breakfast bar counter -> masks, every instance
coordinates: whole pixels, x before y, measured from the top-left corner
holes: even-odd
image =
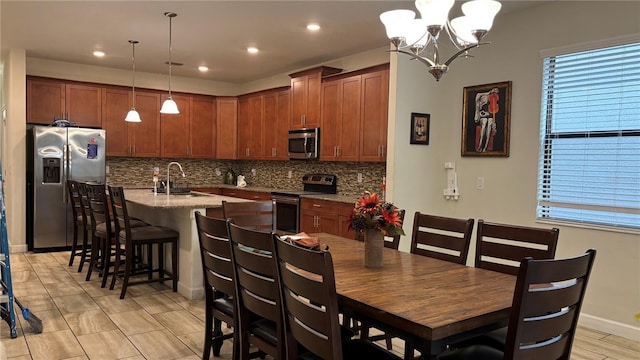
[[[223,200],[231,202],[244,202],[252,200],[195,192],[188,194],[172,195],[160,194],[154,195],[150,189],[125,189],[125,195],[129,215],[140,219],[150,224],[164,226],[174,229],[180,233],[178,257],[179,280],[178,285],[178,292],[189,299],[199,299],[204,297],[203,278],[198,237],[195,221],[195,211],[199,211],[206,215],[206,209],[221,208]],[[165,261],[167,268],[171,267],[170,256]]]

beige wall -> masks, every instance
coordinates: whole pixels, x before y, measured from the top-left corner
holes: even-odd
[[[533,226],[560,227],[557,257],[575,256],[592,247],[598,250],[591,282],[588,289],[580,321],[585,325],[640,340],[640,327],[633,314],[640,313],[640,235],[635,234],[571,227],[563,225],[536,222],[537,164],[541,100],[542,61],[540,50],[634,34],[640,41],[640,2],[585,2],[559,1],[497,18],[487,40],[493,44],[472,51],[476,58],[456,60],[440,82],[436,82],[422,65],[403,56],[399,57],[397,69],[392,66],[392,75],[398,78],[397,88],[391,98],[397,99],[390,107],[395,130],[395,153],[390,155],[387,177],[393,180],[393,200],[410,214],[419,211],[443,215]],[[513,81],[511,116],[511,154],[509,158],[472,158],[460,156],[463,87],[502,81]],[[431,113],[431,143],[427,146],[407,144],[410,112]],[[456,162],[460,194],[459,201],[446,201],[441,192],[446,186],[446,173],[444,167],[446,161]],[[485,190],[476,190],[476,177],[485,177]],[[409,249],[410,235],[401,240],[401,249]]]
[[[12,49],[2,54],[2,84],[3,88],[2,95],[2,108],[6,108],[6,122],[3,118],[2,145],[2,161],[7,220],[8,236],[12,251],[26,251],[25,219],[24,215],[26,211],[25,200],[26,183],[25,178],[25,167],[26,161],[25,154],[26,112],[25,53],[24,49]]]

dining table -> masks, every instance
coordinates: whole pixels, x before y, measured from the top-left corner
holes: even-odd
[[[445,350],[449,344],[507,325],[509,317],[516,280],[514,276],[387,248],[383,252],[383,268],[368,268],[363,265],[364,242],[324,233],[309,234],[318,238],[321,245],[327,245],[333,260],[336,286],[340,311],[404,340],[405,344],[405,359],[414,359],[414,349],[419,351],[422,358],[432,358]]]

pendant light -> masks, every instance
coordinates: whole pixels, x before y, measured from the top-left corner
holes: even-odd
[[[139,114],[135,108],[135,45],[139,43],[138,41],[134,40],[127,41],[132,45],[132,108],[127,114],[125,118],[125,122],[142,122]]]
[[[177,16],[177,14],[172,12],[165,12],[164,15],[169,18],[169,93],[168,97],[164,102],[160,111],[160,113],[165,114],[178,114],[180,113],[176,103],[171,96],[171,72],[173,63],[171,58],[172,52],[172,18]]]

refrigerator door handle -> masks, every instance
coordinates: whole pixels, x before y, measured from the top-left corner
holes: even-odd
[[[62,183],[62,200],[66,205],[67,199],[67,179],[70,178],[70,173],[69,175],[70,170],[68,166],[69,150],[69,145],[67,144],[63,144],[63,158],[62,175],[61,179]]]

